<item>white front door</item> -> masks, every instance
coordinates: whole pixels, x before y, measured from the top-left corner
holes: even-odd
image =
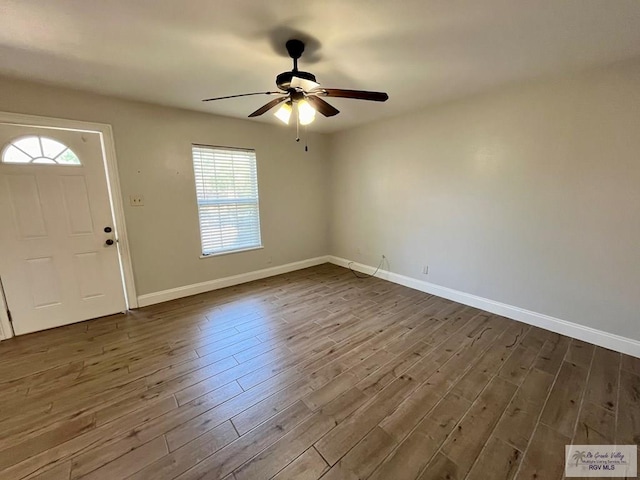
[[[23,334],[125,311],[126,305],[114,224],[104,163],[102,141],[100,133],[0,124],[0,276],[16,334]]]

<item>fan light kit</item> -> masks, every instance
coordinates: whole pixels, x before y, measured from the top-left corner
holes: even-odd
[[[288,124],[289,122],[292,111],[292,104],[291,102],[287,102],[281,106],[276,112],[274,115],[285,124]]]
[[[301,40],[293,39],[286,42],[286,47],[289,55],[293,60],[293,67],[291,71],[281,73],[276,78],[276,84],[280,91],[258,92],[211,98],[203,100],[204,102],[254,95],[274,95],[278,96],[249,115],[249,117],[256,117],[262,115],[273,108],[281,104],[280,108],[274,114],[279,120],[288,125],[294,110],[296,115],[296,125],[309,125],[315,120],[316,111],[326,117],[336,116],[339,111],[320,97],[336,97],[383,102],[388,99],[388,95],[383,92],[323,88],[317,82],[314,74],[298,70],[298,60],[304,51],[305,45]]]
[[[307,100],[303,99],[297,102],[298,113],[298,117],[300,124],[305,125],[312,123],[315,118],[316,110],[311,106]]]

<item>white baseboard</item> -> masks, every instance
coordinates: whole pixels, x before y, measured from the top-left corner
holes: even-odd
[[[380,269],[375,276],[388,281],[474,307],[515,320],[587,342],[606,348],[640,358],[640,341],[624,337],[521,308],[481,297],[388,271]],[[328,256],[329,262],[339,266],[346,267],[351,263],[351,268],[362,273],[371,274],[375,271],[375,267],[354,262],[335,256]]]
[[[379,270],[376,276],[385,280],[490,312],[606,348],[640,358],[640,341],[624,337],[525,309],[442,286],[384,270]],[[139,306],[142,307],[240,284],[314,266],[329,262],[346,268],[350,263],[354,270],[372,275],[376,268],[334,256],[321,256],[297,262],[218,279],[147,294],[138,297]]]
[[[142,295],[138,296],[138,301],[139,307],[143,307],[172,300],[232,286],[277,275],[318,265],[329,262],[329,256],[322,256],[273,267],[208,281]]]

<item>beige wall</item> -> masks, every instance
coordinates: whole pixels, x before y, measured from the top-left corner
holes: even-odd
[[[334,255],[376,266],[383,253],[388,259],[390,271],[634,339],[640,339],[640,64],[629,64],[550,82],[531,84],[469,99],[344,132],[332,137],[331,157],[332,177],[331,250]],[[422,265],[429,264],[429,275],[422,275]]]
[[[140,295],[302,260],[326,254],[328,247],[326,136],[312,134],[308,154],[295,141],[295,130],[244,120],[239,120],[121,100],[7,79],[0,79],[0,110],[5,111],[111,124],[113,128],[137,291]],[[191,143],[254,148],[257,153],[262,234],[264,249],[254,251],[200,259],[200,243],[191,158]],[[129,207],[129,194],[144,194],[145,207]]]
[[[640,64],[629,64],[559,80],[516,87],[437,107],[326,137],[313,134],[308,155],[295,143],[290,129],[98,96],[0,78],[0,110],[107,123],[113,125],[123,196],[138,193],[145,195],[145,207],[125,207],[139,295],[329,254],[377,266],[380,254],[386,254],[390,271],[631,338],[640,339],[640,204]],[[255,148],[258,156],[264,250],[199,260],[199,238],[190,153],[191,142]],[[429,264],[429,276],[421,273],[424,264]]]

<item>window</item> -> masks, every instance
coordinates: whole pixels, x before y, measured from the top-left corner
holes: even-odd
[[[81,162],[74,152],[65,145],[56,140],[47,137],[39,136],[26,136],[14,140],[5,147],[2,153],[2,163],[25,164],[45,164],[68,165],[81,165]]]
[[[193,145],[192,149],[202,248],[202,255],[210,255],[261,247],[256,158],[254,151],[238,149]]]

